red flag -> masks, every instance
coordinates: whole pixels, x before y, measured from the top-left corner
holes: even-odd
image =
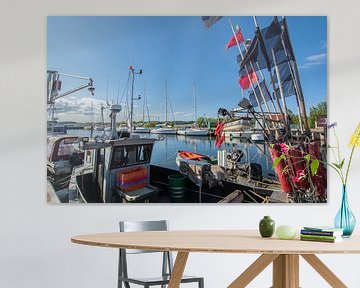
[[[225,48],[226,49],[230,48],[236,45],[237,45],[237,40],[239,44],[240,43],[244,42],[244,39],[242,34],[240,30],[241,29],[238,29],[235,34],[236,35],[232,37],[227,44]]]
[[[247,89],[250,87],[251,83],[255,83],[258,79],[257,75],[255,71],[250,71],[249,74],[246,74],[242,76],[240,76],[239,83],[242,89],[246,90]]]

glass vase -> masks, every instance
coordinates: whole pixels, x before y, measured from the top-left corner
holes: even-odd
[[[335,218],[334,223],[335,227],[338,228],[342,228],[343,230],[343,237],[347,237],[346,238],[351,236],[353,232],[355,227],[356,221],[355,217],[350,208],[348,202],[347,192],[346,185],[343,185],[341,206]]]

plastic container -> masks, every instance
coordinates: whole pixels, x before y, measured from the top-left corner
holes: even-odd
[[[117,177],[116,183],[120,190],[124,192],[130,192],[135,190],[140,189],[146,186],[148,178],[147,175],[147,170],[145,167],[141,166],[142,167],[138,167],[131,169],[130,169],[123,171],[118,172]]]

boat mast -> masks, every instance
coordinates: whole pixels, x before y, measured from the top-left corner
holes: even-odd
[[[143,102],[142,117],[142,122],[143,124],[141,125],[144,125],[145,119],[145,104],[146,98],[145,89],[145,85],[144,83],[144,88],[143,95],[144,93],[143,98],[144,98]]]
[[[167,124],[167,112],[168,114],[167,109],[168,104],[167,101],[168,101],[167,96],[167,79],[165,79],[165,124]]]
[[[134,94],[134,86],[135,74],[142,74],[142,68],[141,70],[140,68],[138,72],[135,72],[135,70],[134,66],[130,65],[129,68],[130,72],[132,76],[131,96],[130,116],[130,123],[129,127],[130,131],[130,136],[132,132],[133,112],[133,108]],[[139,99],[141,98],[137,98],[137,100]]]
[[[194,122],[196,125],[197,119],[197,106],[196,99],[197,101],[196,96],[195,83],[193,83],[193,88],[192,86],[193,90],[194,106],[194,118],[195,118]]]

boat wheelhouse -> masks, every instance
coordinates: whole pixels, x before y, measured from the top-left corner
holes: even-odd
[[[157,191],[149,186],[150,164],[151,156],[155,139],[135,138],[126,138],[124,139],[119,139],[100,141],[92,141],[84,144],[83,148],[85,152],[84,166],[81,170],[74,170],[73,176],[76,180],[76,188],[79,194],[81,202],[94,203],[102,203],[121,202],[122,198],[137,197],[150,197],[152,194],[152,190]]]

